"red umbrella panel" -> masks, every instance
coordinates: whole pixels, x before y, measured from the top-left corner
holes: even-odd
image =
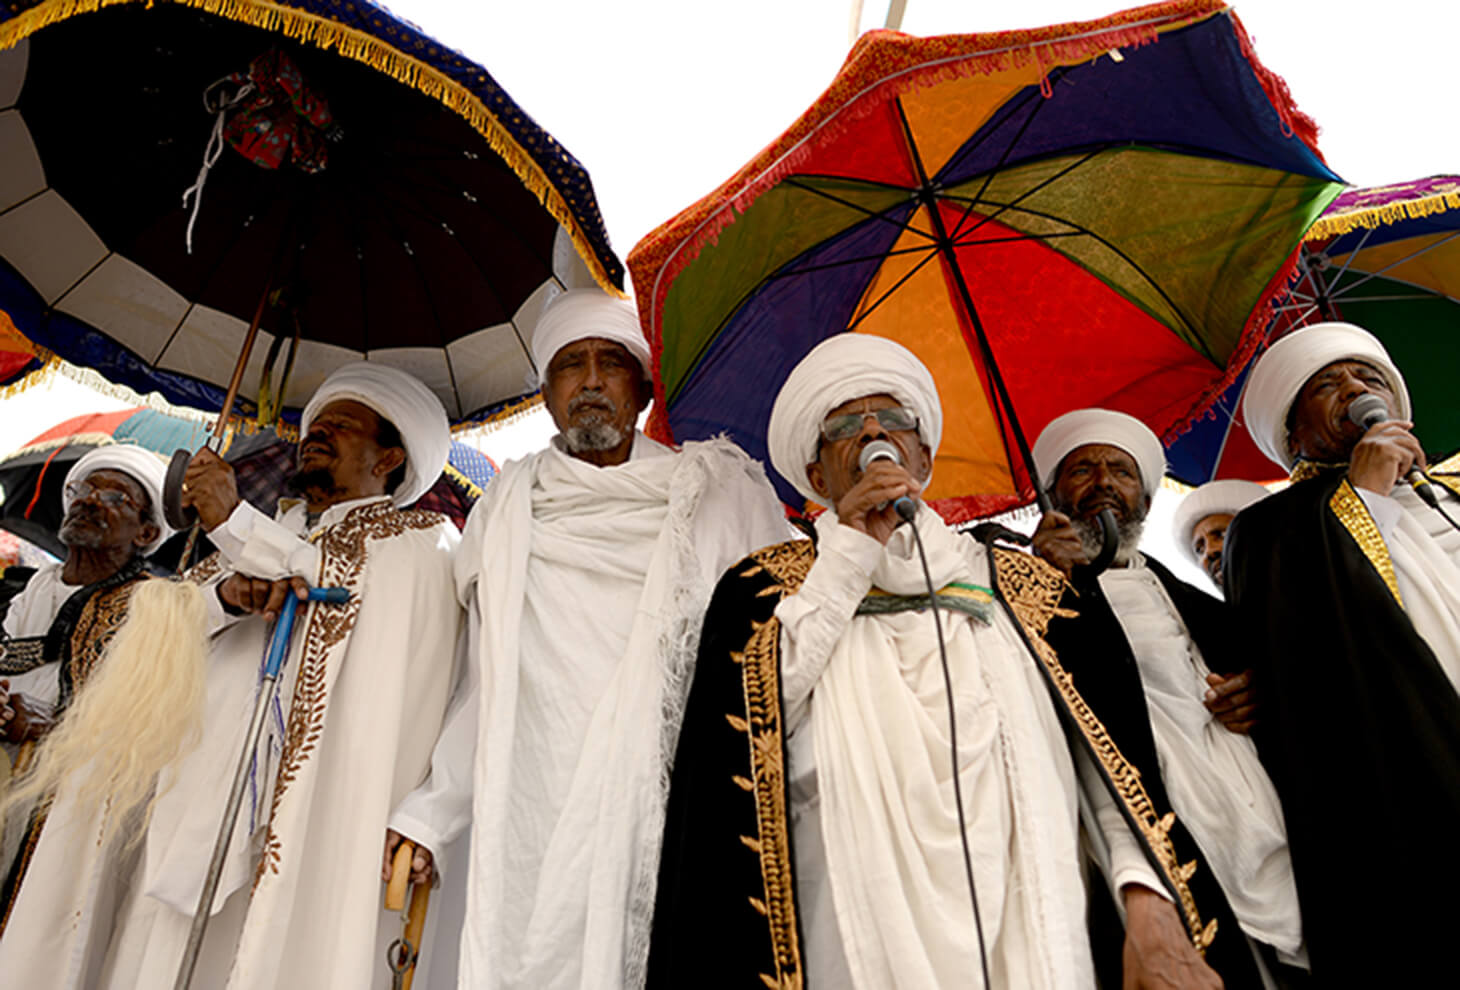
[[[1177,433],[1220,394],[1260,336],[1248,319],[1287,279],[1302,232],[1342,188],[1316,151],[1313,124],[1293,107],[1280,80],[1258,63],[1236,15],[1216,0],[1184,0],[1135,9],[1098,21],[1028,31],[922,39],[876,31],[861,38],[828,90],[793,126],[724,185],[645,238],[629,256],[640,312],[657,359],[655,435],[681,441],[727,432],[754,456],[766,460],[765,430],[775,393],[795,363],[822,339],[845,331],[886,336],[911,348],[933,371],[947,419],[929,496],[950,521],[971,519],[1033,500],[1027,445],[1049,420],[1072,408],[1098,405],[1130,412],[1162,435]],[[777,475],[778,491],[793,506],[801,500]]]

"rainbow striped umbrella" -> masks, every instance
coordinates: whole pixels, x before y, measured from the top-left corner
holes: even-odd
[[[929,495],[948,519],[962,521],[1032,500],[1027,439],[1067,409],[1097,404],[1131,412],[1163,435],[1177,432],[1221,393],[1258,338],[1248,316],[1284,285],[1302,232],[1342,188],[1315,150],[1313,124],[1293,107],[1280,80],[1258,63],[1236,16],[1217,0],[1178,0],[1087,22],[1028,31],[920,39],[886,31],[861,38],[828,90],[792,127],[720,188],[645,238],[628,259],[643,320],[658,359],[657,404],[650,431],[682,441],[725,432],[764,461],[770,404],[791,367],[819,341],[842,331],[884,335],[907,345],[931,366],[948,420]],[[790,487],[776,477],[783,499],[800,504]]]
[[[1450,391],[1460,374],[1460,176],[1435,176],[1409,182],[1344,191],[1305,235],[1297,279],[1288,293],[1275,301],[1269,338],[1273,341],[1302,326],[1330,319],[1356,323],[1378,335],[1404,374],[1413,404],[1417,435],[1431,453],[1450,454],[1460,447],[1460,411]],[[1218,478],[1276,479],[1284,473],[1257,449],[1240,416],[1240,403],[1245,373],[1214,404],[1209,415],[1168,447],[1170,474],[1191,485]]]

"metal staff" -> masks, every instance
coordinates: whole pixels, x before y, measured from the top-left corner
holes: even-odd
[[[271,637],[265,659],[260,690],[244,747],[241,753],[208,870],[173,990],[188,990],[196,964],[247,782],[249,768],[268,713],[276,693],[278,676],[288,653],[299,600],[293,590],[285,596]],[[342,605],[350,599],[348,589],[336,588],[308,588],[307,600]]]

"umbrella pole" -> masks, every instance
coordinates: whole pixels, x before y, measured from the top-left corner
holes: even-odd
[[[186,571],[191,560],[200,531],[200,525],[195,513],[188,513],[182,508],[180,499],[182,482],[192,456],[189,451],[182,449],[175,451],[167,472],[164,490],[164,514],[177,529],[190,523],[189,534],[175,571],[180,574]],[[205,445],[210,450],[216,453],[221,451],[223,438],[259,328],[272,287],[272,275],[260,298],[254,315],[245,337],[228,386],[220,414]]]
[[[964,311],[973,327],[987,373],[994,387],[996,401],[1001,408],[1014,438],[1019,453],[1034,487],[1037,503],[1042,513],[1048,513],[1051,509],[1050,501],[1041,484],[1028,442],[1021,427],[982,323],[961,270],[951,241],[936,203],[928,203],[928,212],[934,226],[937,245],[951,273]]]
[[[276,693],[279,673],[288,652],[299,599],[292,592],[286,595],[269,642],[257,700],[245,743],[238,760],[232,785],[205,879],[174,985],[174,990],[188,990],[199,955],[249,775],[249,770],[267,715]],[[348,591],[343,588],[310,588],[307,600],[339,604],[348,600]]]

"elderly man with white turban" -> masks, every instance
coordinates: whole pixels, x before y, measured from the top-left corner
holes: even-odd
[[[7,758],[33,765],[29,749],[71,712],[73,699],[87,686],[128,615],[134,594],[148,577],[143,561],[171,532],[161,515],[161,491],[166,465],[156,454],[134,445],[110,444],[89,451],[74,464],[65,479],[60,537],[68,552],[65,561],[39,569],[11,604],[0,643],[0,726]],[[45,973],[47,979],[71,969],[81,971],[100,962],[117,897],[120,849],[95,842],[97,815],[76,810],[69,793],[48,814],[30,815],[32,801],[7,810],[0,868],[6,871],[0,906],[0,972],[20,986],[31,972]]]
[[[203,737],[191,755],[163,774],[135,873],[97,986],[117,989],[171,985],[178,968],[254,703],[270,616],[293,588],[342,585],[351,594],[348,605],[307,607],[299,616],[277,699],[258,749],[193,986],[250,988],[303,987],[343,990],[388,985],[383,951],[400,923],[380,906],[379,839],[392,806],[424,778],[449,698],[462,613],[455,601],[451,563],[459,535],[445,516],[409,508],[443,471],[451,439],[441,402],[418,379],[383,365],[358,361],[339,368],[318,388],[302,413],[295,498],[283,498],[273,519],[239,500],[229,466],[207,450],[195,455],[185,475],[183,502],[192,506],[220,552],[194,568],[212,617]]]
[[[702,620],[713,584],[725,567],[757,546],[784,538],[788,524],[761,468],[726,439],[686,444],[675,451],[634,429],[650,394],[651,357],[632,304],[593,289],[568,292],[549,304],[532,341],[547,409],[560,432],[546,450],[506,465],[471,513],[457,565],[457,592],[470,614],[472,689],[460,693],[434,755],[430,780],[393,814],[386,856],[403,835],[419,844],[413,872],[466,870],[466,919],[460,944],[459,985],[470,990],[637,987],[643,983],[669,772]],[[470,863],[442,855],[470,823]]]
[[[1460,879],[1460,694],[1460,505],[1452,466],[1431,469],[1438,509],[1423,503],[1407,480],[1425,462],[1403,377],[1381,343],[1350,323],[1323,323],[1296,331],[1272,344],[1251,373],[1242,406],[1248,429],[1265,454],[1292,473],[1293,485],[1240,512],[1229,531],[1225,587],[1262,688],[1263,714],[1258,740],[1282,797],[1316,981],[1328,985],[1424,985],[1452,971],[1453,912],[1433,899]],[[1354,413],[1362,401],[1374,405],[1374,414]]]
[[[1173,515],[1172,537],[1178,549],[1189,562],[1205,571],[1219,590],[1223,587],[1223,555],[1226,532],[1234,516],[1246,507],[1267,496],[1268,490],[1260,484],[1240,479],[1223,479],[1199,485],[1185,496]]]
[[[1155,434],[1135,417],[1107,409],[1082,409],[1057,417],[1041,432],[1032,451],[1039,479],[1053,506],[1034,533],[1035,552],[1060,567],[1073,582],[1064,603],[1069,614],[1050,623],[1049,639],[1080,691],[1124,755],[1139,770],[1158,811],[1177,814],[1169,835],[1182,856],[1197,867],[1189,882],[1198,902],[1217,923],[1216,936],[1205,957],[1229,987],[1262,987],[1297,979],[1304,964],[1303,931],[1280,804],[1247,731],[1253,726],[1252,678],[1231,639],[1231,619],[1221,602],[1176,578],[1166,567],[1138,551],[1144,520],[1165,466],[1163,449]],[[1119,541],[1113,566],[1098,575],[1087,566],[1101,547],[1097,515],[1103,508],[1115,512]]]
[[[815,523],[815,538],[767,547],[731,568],[719,585],[708,616],[674,773],[650,969],[652,986],[771,986],[1068,988],[1094,985],[1080,853],[1081,809],[1092,841],[1107,851],[1108,877],[1131,911],[1128,986],[1212,986],[1191,939],[1203,929],[1171,848],[1137,778],[1073,692],[1041,638],[1064,583],[1056,571],[1027,554],[985,547],[955,532],[917,498],[929,480],[943,422],[938,395],[926,366],[900,344],[851,332],[821,342],[796,367],[775,399],[767,440],[775,469],[809,499],[828,507]],[[941,638],[913,531],[921,537],[941,617]],[[864,453],[878,448],[890,457],[864,462]]]

